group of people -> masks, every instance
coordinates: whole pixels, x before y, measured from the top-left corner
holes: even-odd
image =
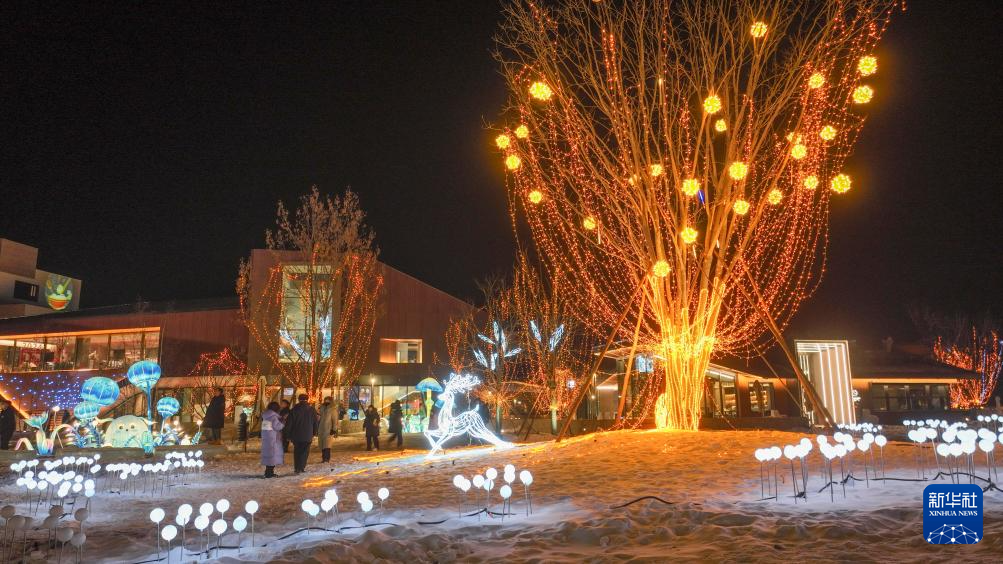
[[[329,397],[325,397],[319,411],[310,404],[308,395],[300,394],[296,405],[291,407],[287,401],[269,403],[261,417],[261,464],[265,467],[264,478],[276,477],[275,466],[284,464],[284,456],[291,444],[293,448],[294,471],[297,475],[305,470],[313,438],[317,437],[322,456],[322,462],[330,462],[332,437],[336,437],[338,425],[341,417],[340,407]],[[379,440],[381,416],[375,406],[371,405],[365,410],[364,427],[368,451],[380,448]],[[400,401],[395,401],[391,406],[388,418],[388,429],[398,448],[403,448],[403,411]]]

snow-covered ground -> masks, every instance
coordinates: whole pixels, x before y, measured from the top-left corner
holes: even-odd
[[[170,487],[162,498],[100,493],[93,500],[95,514],[86,524],[85,562],[155,562],[155,527],[147,518],[153,507],[163,507],[172,521],[179,505],[231,500],[230,522],[250,498],[262,507],[255,517],[257,548],[251,548],[247,530],[240,539],[245,548],[219,550],[220,562],[450,562],[454,561],[579,562],[696,560],[705,561],[919,561],[951,559],[957,561],[1000,561],[1003,550],[1003,495],[995,491],[985,493],[985,539],[970,546],[932,546],[922,539],[922,481],[852,482],[831,501],[828,492],[816,493],[824,485],[817,448],[810,453],[808,503],[793,504],[790,466],[779,466],[781,500],[760,501],[759,465],[752,455],[756,448],[797,442],[803,434],[771,431],[712,431],[696,432],[620,431],[579,437],[557,444],[544,438],[503,452],[483,447],[456,449],[433,461],[426,461],[421,436],[409,436],[406,451],[365,452],[361,436],[337,438],[332,462],[322,464],[314,451],[305,475],[291,475],[291,453],[278,479],[262,480],[256,452],[240,453],[209,463],[201,479],[186,486]],[[535,514],[526,518],[522,487],[515,487],[513,517],[457,517],[458,490],[451,483],[456,473],[471,477],[493,466],[500,472],[507,463],[533,471],[532,500]],[[916,478],[914,446],[892,442],[883,450],[888,477]],[[299,506],[306,497],[320,503],[329,488],[336,488],[341,500],[339,521],[322,519],[313,524]],[[366,490],[375,502],[377,489],[386,486],[391,493],[383,515],[374,509],[363,529],[355,495]],[[0,488],[2,504],[16,500],[17,489],[8,475]],[[189,526],[186,562],[196,560],[197,533]],[[482,494],[469,493],[464,512],[484,506]],[[278,539],[308,525],[343,529],[339,532],[303,531]],[[864,476],[859,453],[855,455],[853,474]],[[491,499],[494,511],[502,510],[496,487]],[[39,529],[28,536],[44,543],[47,534]],[[170,561],[182,562],[177,539]],[[985,475],[985,458],[977,457],[977,473]],[[226,535],[223,546],[236,545],[236,534]],[[666,502],[650,499],[618,507],[644,496],[656,496]]]

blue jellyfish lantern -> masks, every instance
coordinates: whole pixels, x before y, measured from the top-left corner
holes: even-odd
[[[119,387],[117,383],[111,379],[106,377],[92,377],[85,381],[81,388],[80,396],[83,400],[94,403],[100,406],[108,406],[114,403],[118,399],[119,393]]]
[[[163,397],[158,402],[156,406],[158,412],[163,419],[169,418],[175,415],[179,411],[180,407],[179,401],[173,397]]]
[[[133,364],[128,370],[127,375],[127,379],[136,387],[144,392],[147,397],[147,419],[152,421],[151,391],[159,380],[161,375],[161,369],[155,361],[144,360]]]
[[[102,406],[94,401],[86,400],[77,404],[73,409],[73,414],[79,421],[85,425],[97,417]]]

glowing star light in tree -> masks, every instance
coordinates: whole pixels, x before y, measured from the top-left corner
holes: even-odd
[[[771,344],[818,283],[827,235],[831,190],[802,190],[806,176],[829,180],[841,171],[865,119],[856,90],[862,86],[859,60],[873,52],[893,12],[902,5],[898,0],[813,1],[810,7],[755,0],[653,0],[646,2],[557,2],[511,4],[498,35],[498,58],[512,94],[502,125],[526,124],[536,135],[519,145],[520,167],[507,173],[511,214],[520,239],[532,239],[537,255],[581,321],[595,332],[632,345],[654,364],[652,394],[635,398],[640,411],[655,415],[657,427],[696,429],[702,408],[707,366],[712,354],[752,354]],[[520,205],[531,190],[545,191],[547,206],[535,209]],[[541,104],[534,82],[560,93]],[[672,269],[665,278],[653,275],[653,265],[664,259]],[[589,216],[602,226],[601,241],[582,223]],[[715,134],[714,124],[726,114],[728,135]],[[664,169],[657,178],[644,172],[655,161]],[[745,216],[734,212],[738,199],[750,204]],[[825,140],[824,126],[839,127],[839,135]],[[803,145],[804,156],[791,159],[793,145]]]

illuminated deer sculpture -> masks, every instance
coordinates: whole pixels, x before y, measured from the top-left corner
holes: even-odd
[[[489,430],[475,408],[453,416],[456,394],[467,392],[480,382],[472,375],[453,374],[445,384],[444,390],[437,398],[443,402],[438,415],[438,428],[423,432],[429,440],[432,448],[428,455],[429,459],[442,449],[442,445],[450,439],[467,433],[476,438],[489,442],[499,448],[510,448],[512,444],[500,439]]]

